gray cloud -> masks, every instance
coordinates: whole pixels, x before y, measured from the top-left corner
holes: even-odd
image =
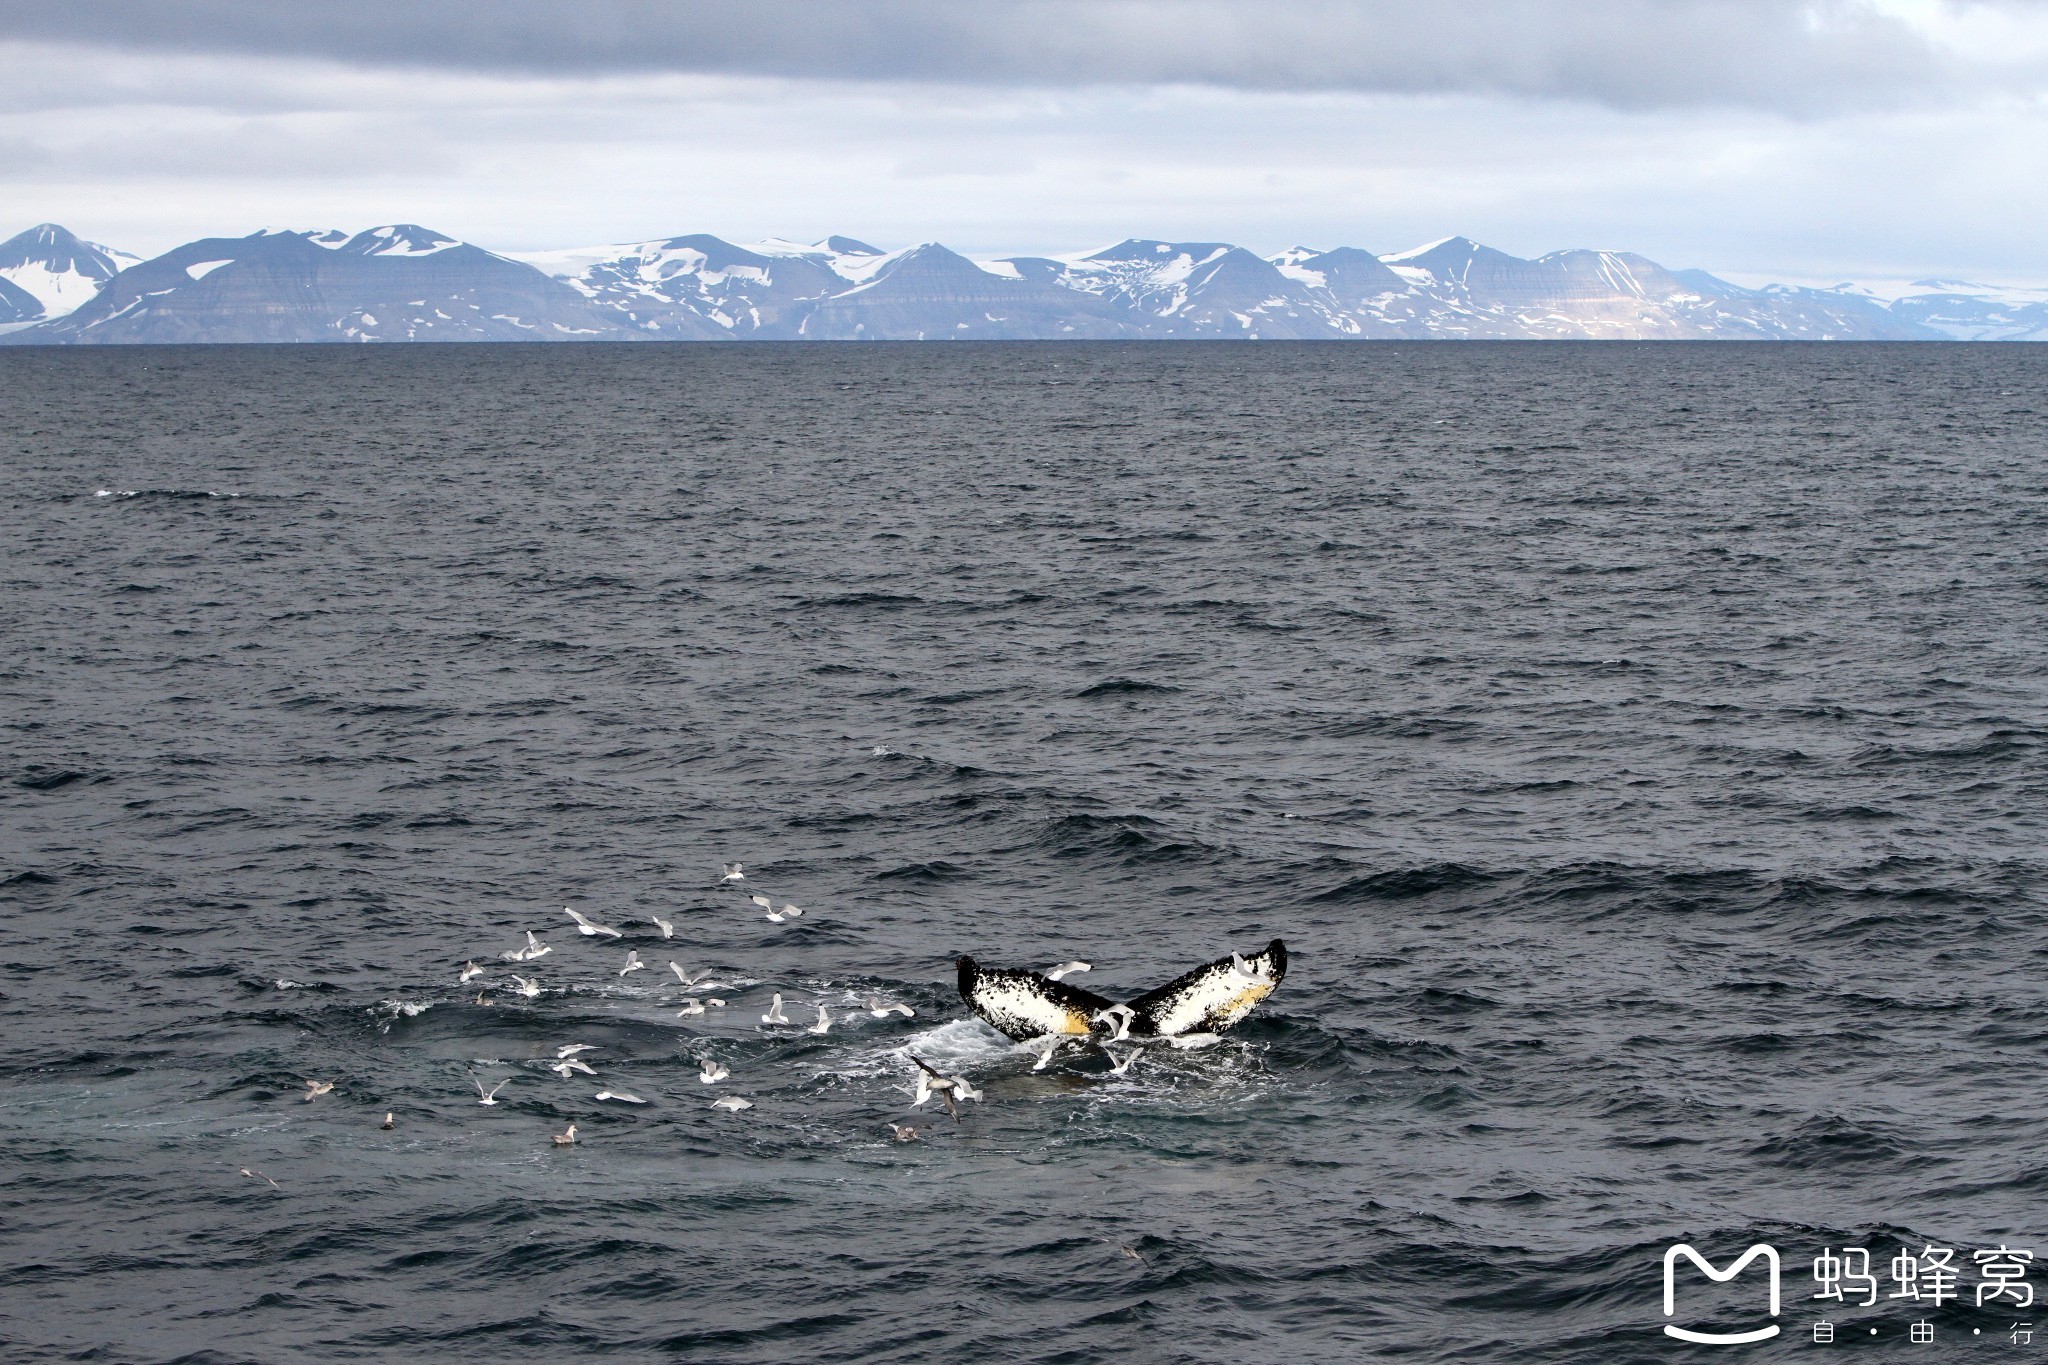
[[[1973,76],[1916,28],[1862,0],[1469,0],[1423,6],[1408,0],[728,0],[498,0],[440,5],[421,0],[177,0],[0,0],[0,36],[148,50],[326,59],[350,64],[562,76],[670,72],[1026,86],[1183,83],[1265,91],[1356,91],[1411,95],[1464,94],[1589,101],[1625,109],[1729,106],[1808,114],[1910,103],[1965,88]]]

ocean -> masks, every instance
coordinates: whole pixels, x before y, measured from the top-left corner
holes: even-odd
[[[2048,348],[1985,346],[1061,344],[28,348],[0,352],[3,554],[0,809],[0,1347],[8,1360],[214,1363],[425,1359],[830,1362],[1775,1360],[1828,1347],[1869,1359],[2026,1359],[2033,1286],[1984,1268],[2048,1250],[2048,897]],[[1214,1048],[1149,1051],[1119,1076],[1094,1052],[1033,1064],[956,997],[953,965],[1093,964],[1072,982],[1117,999],[1278,936],[1291,957],[1284,984]],[[1683,1243],[1718,1266],[1763,1243],[1783,1266],[1775,1316],[1754,1268],[1718,1285],[1680,1262],[1666,1313],[1667,1253]],[[973,1080],[983,1100],[912,1108],[913,1055]],[[1781,1332],[1741,1351],[1675,1341],[1665,1329]],[[578,1042],[592,1075],[546,1069]],[[582,937],[564,906],[624,935]],[[747,895],[805,910],[774,924]],[[531,929],[551,953],[510,964]],[[719,984],[685,992],[668,961]]]

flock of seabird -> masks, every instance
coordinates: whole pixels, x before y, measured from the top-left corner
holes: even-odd
[[[708,969],[692,969],[672,960],[665,964],[687,995],[681,999],[677,1017],[697,1017],[727,1006],[727,1001],[709,992],[721,988]],[[738,890],[773,923],[782,924],[804,916],[802,907],[754,893],[740,863],[721,864],[720,886]],[[921,1061],[913,1105],[921,1105],[933,1094],[940,1094],[958,1119],[955,1097],[979,1099],[981,1095],[964,1078],[939,1076]],[[572,1043],[559,1046],[547,1069],[563,1079],[599,1074],[580,1054],[602,1051],[596,1044]],[[507,964],[532,964],[556,950],[531,929],[524,931],[525,945],[497,954]],[[597,922],[575,907],[562,908],[580,937],[617,940],[625,937],[625,930]],[[530,1000],[544,993],[540,977],[512,973],[496,989]],[[873,1018],[916,1017],[910,1005],[868,994],[863,1005]],[[727,1063],[700,1057],[697,1081],[708,1086],[728,1080],[733,1074]],[[592,1096],[596,1102],[642,1105],[646,1099],[607,1082]],[[785,1012],[783,996],[777,991],[760,1021],[768,1027],[797,1025]],[[753,1102],[739,1095],[722,1095],[709,1105],[715,1112],[738,1113],[753,1108]],[[481,1079],[472,1075],[480,1106],[495,1106],[510,1077],[487,1089]],[[457,984],[465,987],[487,976],[487,968],[472,958],[460,966]],[[815,1003],[816,1018],[803,1032],[824,1036],[834,1023],[827,1005]],[[616,974],[621,978],[649,968],[636,949],[629,949]],[[564,1132],[551,1135],[551,1144],[562,1147],[578,1145],[577,1126],[571,1122]],[[333,1081],[307,1080],[307,1103],[334,1090]],[[652,913],[647,917],[665,940],[674,939],[674,922]],[[917,1129],[889,1123],[896,1141],[915,1140]],[[484,980],[473,999],[479,1005],[492,1005],[491,986]],[[387,1112],[381,1127],[394,1128],[395,1114]]]
[[[1088,961],[1066,961],[1044,972],[982,967],[966,956],[957,960],[959,994],[974,1013],[1009,1038],[1040,1051],[1034,1070],[1044,1069],[1064,1046],[1093,1046],[1108,1058],[1112,1075],[1125,1075],[1148,1045],[1163,1044],[1178,1050],[1212,1045],[1277,987],[1287,968],[1286,946],[1277,938],[1255,955],[1232,953],[1127,1002],[1115,1002],[1069,983],[1066,978],[1093,970]],[[982,1101],[983,1093],[964,1076],[948,1075],[915,1054],[906,1054],[917,1068],[910,1107],[920,1108],[936,1097],[957,1124],[962,1103]],[[692,970],[671,959],[666,965],[685,992],[677,1017],[697,1017],[727,1006],[708,970]],[[721,864],[720,886],[734,890],[778,926],[805,915],[802,907],[753,892],[740,863]],[[815,1021],[803,1026],[787,1014],[783,994],[774,991],[759,1023],[768,1028],[796,1028],[818,1037],[829,1033],[835,1022],[825,1002],[814,1002]],[[581,1054],[603,1050],[592,1043],[561,1044],[546,1068],[565,1080],[599,1073]],[[534,930],[525,930],[525,945],[498,954],[505,963],[531,964],[555,951]],[[581,937],[621,939],[626,931],[596,922],[572,906],[563,910]],[[913,1007],[869,994],[863,1004],[873,1018],[916,1017]],[[607,1081],[594,1094],[595,1102],[643,1105],[646,1099]],[[706,1086],[722,1083],[734,1074],[727,1064],[700,1056],[698,1081]],[[543,994],[539,977],[508,973],[510,993],[531,1000]],[[715,1112],[741,1113],[755,1106],[741,1095],[723,1094],[709,1105]],[[488,1089],[473,1075],[479,1105],[496,1106],[509,1078]],[[460,967],[457,984],[466,987],[487,973],[473,958]],[[636,949],[628,949],[618,979],[649,968]],[[305,1102],[333,1091],[334,1082],[308,1079]],[[918,1129],[892,1122],[887,1125],[898,1143],[917,1140]],[[578,1129],[573,1123],[550,1139],[554,1146],[576,1146]],[[651,913],[648,918],[666,941],[674,937],[674,923]],[[492,1004],[486,985],[474,997],[478,1005]],[[1129,1050],[1120,1058],[1111,1044],[1124,1044]],[[393,1128],[394,1114],[386,1113],[382,1127]]]

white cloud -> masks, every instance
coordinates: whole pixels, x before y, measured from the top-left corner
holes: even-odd
[[[1916,0],[1272,0],[642,0],[496,0],[485,6],[390,0],[295,5],[274,0],[97,0],[91,6],[0,0],[0,35],[148,51],[232,53],[427,70],[586,75],[608,72],[724,73],[809,79],[1036,86],[1199,84],[1249,90],[1502,95],[1580,100],[1627,108],[1738,106],[1801,112],[1893,105],[1966,88],[1980,76],[1965,62],[1970,38],[1988,25],[2023,26],[2040,18],[2017,5]]]

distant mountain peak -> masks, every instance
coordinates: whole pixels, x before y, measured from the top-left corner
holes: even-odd
[[[817,248],[834,255],[869,256],[882,256],[888,254],[881,249],[859,240],[840,235],[831,235],[816,244]]]
[[[0,243],[0,271],[38,264],[55,273],[77,272],[98,280],[109,278],[127,263],[133,263],[137,258],[80,238],[62,225],[46,222],[23,231]]]
[[[1385,255],[1378,258],[1389,264],[1409,264],[1426,257],[1454,254],[1463,255],[1480,249],[1479,244],[1468,238],[1458,235],[1450,235],[1404,251]]]
[[[395,224],[366,229],[338,245],[337,249],[346,253],[367,256],[426,256],[465,245],[460,240],[415,224]]]
[[[1145,263],[1154,264],[1186,256],[1197,262],[1212,259],[1234,248],[1229,243],[1211,242],[1172,242],[1153,239],[1129,238],[1111,246],[1079,258],[1086,261],[1133,264]]]
[[[80,238],[61,225],[45,221],[0,243],[0,281],[9,287],[0,301],[0,323],[10,324],[64,316],[91,298],[105,282],[139,259],[133,256]],[[34,301],[33,308],[24,302],[24,296]]]

